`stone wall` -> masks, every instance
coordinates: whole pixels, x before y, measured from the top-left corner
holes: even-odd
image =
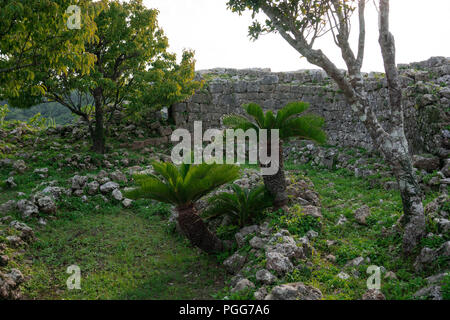
[[[192,130],[194,121],[203,120],[203,129],[221,127],[221,119],[225,114],[236,113],[243,113],[241,105],[246,103],[255,102],[263,106],[265,110],[277,110],[288,102],[301,100],[310,103],[309,111],[325,117],[329,145],[361,147],[371,150],[372,146],[371,141],[363,125],[352,113],[341,92],[330,78],[321,70],[303,70],[295,72],[274,73],[267,69],[213,69],[197,72],[197,78],[205,80],[205,86],[186,102],[173,105],[170,109],[170,113],[177,126]],[[426,61],[407,65],[399,65],[404,95],[406,130],[414,153],[428,152],[433,153],[443,153],[450,144],[450,133],[447,129],[449,124],[450,90],[450,58],[434,57]],[[380,120],[384,123],[391,116],[388,109],[386,81],[383,73],[370,73],[365,75],[367,89]]]

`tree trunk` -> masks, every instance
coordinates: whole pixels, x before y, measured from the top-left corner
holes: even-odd
[[[177,210],[179,214],[178,218],[178,222],[181,229],[185,236],[189,239],[191,243],[207,253],[210,254],[216,253],[224,250],[222,241],[218,239],[216,235],[209,230],[206,225],[201,218],[195,211],[193,205],[190,205],[186,207],[178,207]]]
[[[373,112],[370,111],[365,122],[366,127],[377,149],[382,153],[384,158],[389,164],[398,183],[399,189],[401,195],[403,208],[403,215],[400,222],[404,230],[403,237],[403,250],[405,254],[411,254],[422,238],[425,234],[426,222],[422,200],[422,192],[416,176],[414,172],[409,150],[408,142],[404,131],[403,120],[394,121],[395,117],[392,122],[394,125],[390,134],[380,131],[379,123],[374,118]]]
[[[426,222],[422,200],[422,192],[414,173],[412,163],[409,154],[400,154],[401,155],[395,154],[398,158],[391,161],[393,171],[398,183],[403,205],[403,215],[400,220],[400,223],[404,230],[403,237],[403,250],[405,254],[411,254],[416,246],[420,243],[421,238],[425,236],[426,228]]]
[[[104,126],[103,122],[104,118],[102,100],[102,96],[101,89],[94,89],[95,112],[95,128],[91,134],[92,136],[93,147],[93,151],[97,153],[104,154],[105,152],[105,141]]]
[[[313,38],[312,42],[308,40],[303,31],[299,30],[296,24],[290,22],[289,18],[283,15],[270,4],[262,1],[261,8],[271,20],[279,33],[286,41],[311,63],[320,67],[335,81],[343,92],[354,112],[364,124],[371,137],[376,148],[381,151],[393,170],[398,182],[403,202],[404,214],[402,221],[404,228],[403,247],[405,254],[410,254],[415,246],[419,243],[421,237],[425,232],[425,220],[423,206],[421,199],[421,192],[412,168],[408,145],[404,131],[404,119],[402,101],[402,94],[396,62],[395,40],[389,29],[389,0],[379,0],[379,42],[382,53],[388,85],[391,114],[389,121],[392,129],[388,133],[379,122],[371,105],[367,98],[367,93],[364,87],[364,79],[361,73],[365,42],[365,0],[359,0],[358,4],[359,10],[360,33],[358,47],[358,55],[356,59],[349,43],[349,22],[345,16],[337,10],[334,19],[337,28],[335,41],[340,49],[348,70],[348,76],[343,72],[320,50],[313,49]]]
[[[274,198],[273,203],[274,209],[277,210],[281,208],[287,204],[288,200],[286,192],[286,180],[284,171],[283,150],[282,144],[280,142],[279,149],[279,169],[277,173],[273,175],[264,175],[263,177],[264,183],[266,188],[269,192]],[[268,145],[268,153],[271,154],[271,144],[269,140]]]
[[[422,193],[413,170],[412,162],[409,152],[409,148],[404,129],[404,115],[402,99],[402,91],[400,83],[398,70],[396,64],[396,50],[394,37],[390,31],[389,22],[390,0],[380,0],[379,5],[379,43],[381,48],[388,85],[389,95],[389,100],[391,107],[391,123],[393,127],[390,134],[391,140],[391,144],[384,144],[385,149],[387,149],[387,156],[390,160],[394,174],[398,181],[403,204],[403,208],[404,214],[401,221],[404,228],[403,243],[403,250],[405,254],[411,254],[422,238],[425,234],[426,228],[426,224],[422,199]],[[389,151],[391,151],[392,157],[389,156]]]

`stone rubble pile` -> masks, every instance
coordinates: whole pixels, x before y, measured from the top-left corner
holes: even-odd
[[[331,170],[346,169],[357,177],[372,178],[371,182],[375,184],[379,184],[388,190],[397,190],[398,186],[388,165],[386,165],[380,156],[373,152],[367,152],[360,149],[329,147],[323,147],[307,142],[298,141],[296,142],[291,142],[284,149],[284,155],[287,160],[295,164],[309,164],[314,167],[325,168]],[[419,180],[423,188],[429,190],[439,190],[443,192],[447,192],[447,186],[450,185],[450,160],[446,158],[450,153],[446,153],[444,158],[430,154],[413,155],[413,165]]]
[[[5,241],[0,241],[0,300],[5,299],[20,299],[22,294],[19,286],[27,280],[19,269],[12,267],[12,261],[25,253],[24,249],[36,239],[33,231],[27,224],[14,220],[9,216],[4,217],[0,218],[0,238],[4,237]]]

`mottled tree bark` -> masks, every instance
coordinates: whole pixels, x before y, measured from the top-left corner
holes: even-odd
[[[381,48],[388,85],[393,129],[390,135],[394,142],[386,145],[386,153],[398,182],[403,204],[404,214],[401,220],[404,228],[403,246],[406,253],[411,253],[415,247],[419,244],[420,240],[425,234],[426,225],[422,200],[422,193],[413,170],[408,144],[404,129],[404,117],[402,99],[402,94],[396,62],[396,51],[394,38],[389,29],[389,0],[380,0],[379,11],[379,43]]]
[[[177,210],[179,214],[178,217],[178,222],[181,229],[184,235],[189,239],[191,243],[207,253],[211,254],[223,251],[224,247],[222,241],[213,233],[208,229],[206,225],[198,214],[196,213],[193,204],[185,207],[178,207]]]
[[[409,155],[404,154],[407,156],[402,156],[397,160],[393,160],[393,172],[397,179],[401,195],[403,206],[403,215],[400,222],[404,230],[403,241],[403,246],[405,253],[411,253],[419,243],[421,239],[425,234],[426,222],[422,200],[422,191],[417,181]]]

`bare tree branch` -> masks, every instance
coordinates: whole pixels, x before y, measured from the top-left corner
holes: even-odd
[[[366,0],[359,0],[358,8],[359,20],[359,33],[358,50],[357,59],[356,63],[358,71],[362,71],[361,70],[363,63],[364,56],[365,50],[365,39],[366,35],[365,20],[365,10]]]
[[[390,104],[393,112],[392,115],[397,125],[403,124],[402,95],[401,89],[400,87],[398,71],[396,65],[396,51],[394,38],[389,29],[389,0],[380,0],[379,7],[379,43],[381,48],[389,91]]]

